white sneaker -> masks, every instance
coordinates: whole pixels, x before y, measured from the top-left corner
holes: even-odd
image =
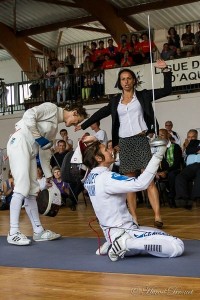
[[[29,245],[31,244],[31,240],[26,237],[25,235],[20,232],[15,233],[17,234],[10,235],[10,233],[8,233],[7,240],[8,243],[16,245],[23,246]]]
[[[131,238],[129,234],[125,232],[123,234],[118,237],[114,240],[110,249],[108,252],[108,254],[109,258],[113,261],[117,261],[120,258],[124,258],[126,251],[129,251],[127,247],[126,246],[126,240],[130,238]]]
[[[110,244],[110,243],[106,241],[103,245],[99,246],[101,247],[96,250],[96,255],[103,255],[107,254]]]
[[[34,233],[33,238],[33,240],[38,242],[39,241],[48,241],[58,239],[62,236],[61,235],[54,232],[50,230],[46,230],[42,231],[43,232],[36,234],[38,233]]]

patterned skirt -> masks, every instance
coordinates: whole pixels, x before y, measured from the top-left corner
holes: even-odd
[[[124,138],[119,138],[119,144],[120,150],[119,154],[120,162],[120,173],[124,174],[132,172],[146,168],[147,165],[152,156],[148,139],[145,135],[135,135],[135,136]]]

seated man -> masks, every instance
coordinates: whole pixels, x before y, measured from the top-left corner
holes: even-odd
[[[167,148],[166,152],[160,164],[156,177],[162,185],[163,179],[165,180],[165,186],[168,190],[168,196],[169,206],[172,207],[176,207],[175,198],[175,179],[176,177],[180,172],[182,164],[182,152],[181,147],[177,144],[171,142],[170,139],[170,135],[166,129],[160,129],[159,132],[159,137],[168,141]]]
[[[200,199],[200,184],[199,186],[200,178],[200,140],[198,140],[198,133],[196,129],[191,129],[188,133],[184,145],[185,158],[185,162],[186,166],[176,178],[175,184],[176,194],[176,204],[181,207],[183,204],[186,209],[192,209],[193,201]]]
[[[137,178],[131,178],[109,171],[109,167],[114,161],[113,154],[108,150],[106,146],[97,141],[94,142],[94,138],[88,137],[83,142],[93,141],[84,151],[83,158],[83,162],[91,171],[86,179],[84,185],[90,197],[94,210],[107,242],[103,245],[104,249],[104,254],[108,252],[108,256],[112,261],[116,261],[124,256],[127,251],[132,251],[133,254],[144,253],[160,257],[174,257],[182,255],[185,246],[181,240],[162,231],[154,228],[138,226],[129,212],[126,205],[126,194],[129,192],[135,192],[146,189],[154,178],[156,172],[166,150],[166,145],[158,147],[156,152],[153,156],[144,172]]]

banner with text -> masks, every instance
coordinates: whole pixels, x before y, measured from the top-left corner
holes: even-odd
[[[172,86],[180,86],[200,83],[200,56],[195,56],[193,57],[185,58],[167,61],[167,65],[171,67],[173,73],[172,78]],[[129,67],[136,75],[139,83],[137,88],[138,90],[145,89],[152,89],[152,87],[157,88],[163,87],[163,76],[161,70],[155,67],[155,63],[153,63],[153,67],[151,73],[151,64],[140,65]],[[105,94],[112,94],[119,93],[119,89],[117,87],[117,80],[119,71],[123,68],[117,68],[113,69],[105,70]],[[153,73],[153,81],[151,75]]]

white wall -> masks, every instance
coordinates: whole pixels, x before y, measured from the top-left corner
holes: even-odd
[[[196,129],[200,128],[200,93],[187,93],[189,94],[177,95],[169,96],[157,101],[155,104],[155,108],[156,116],[159,122],[160,128],[164,128],[165,121],[170,120],[174,123],[174,130],[179,133],[183,143],[186,136],[188,130],[192,128]],[[1,116],[0,119],[0,148],[4,148],[6,146],[9,136],[14,130],[14,125],[21,117],[23,113],[16,113],[18,114]],[[69,136],[73,141],[75,146],[77,144],[77,140],[87,131],[91,133],[93,131],[89,128],[83,131],[74,132],[74,127],[69,127],[68,130]],[[112,138],[111,137],[111,118],[109,117],[101,120],[101,128],[107,131],[108,139]],[[86,107],[89,114],[91,115],[98,109],[104,105],[97,104],[95,105],[91,105]],[[65,127],[64,123],[59,125],[59,130]],[[59,133],[57,135],[58,140],[60,138]]]
[[[4,78],[5,83],[7,84],[11,83],[20,82],[22,81],[21,73],[21,69],[20,67],[14,59],[9,59],[11,60],[1,61],[0,62],[0,78]]]

